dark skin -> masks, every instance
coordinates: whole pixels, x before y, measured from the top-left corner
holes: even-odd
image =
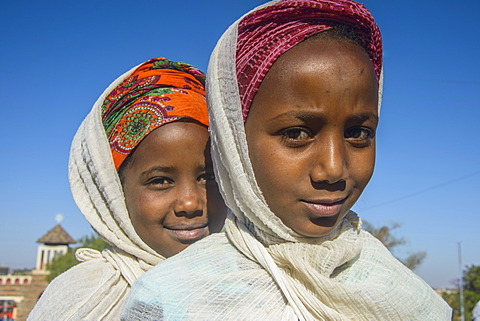
[[[253,100],[245,125],[249,154],[258,184],[270,209],[287,226],[304,237],[322,237],[336,227],[358,199],[372,176],[375,162],[375,133],[378,122],[378,87],[374,70],[368,56],[361,47],[349,40],[315,37],[299,44],[280,56],[268,72]]]
[[[191,244],[207,236],[212,233],[219,232],[223,226],[226,214],[226,207],[215,183],[209,149],[209,135],[206,127],[194,122],[185,122],[177,121],[159,127],[146,136],[137,147],[126,165],[121,170],[122,184],[125,196],[126,205],[135,230],[142,240],[159,254],[165,257],[173,256],[181,251]]]

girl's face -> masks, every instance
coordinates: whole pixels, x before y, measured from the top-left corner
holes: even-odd
[[[321,237],[330,232],[342,219],[358,199],[373,174],[375,155],[375,133],[378,121],[378,88],[373,67],[366,53],[356,45],[346,40],[316,38],[303,42],[284,53],[273,65],[267,74],[254,98],[245,125],[250,157],[258,184],[270,209],[284,224],[304,237]]]
[[[226,213],[226,209],[215,182],[212,167],[209,150],[209,135],[206,127],[192,122],[173,122],[155,129],[138,145],[131,159],[122,172],[123,188],[127,207],[134,228],[143,241],[158,253],[166,257],[177,254],[191,244],[213,233],[220,231],[223,225]]]

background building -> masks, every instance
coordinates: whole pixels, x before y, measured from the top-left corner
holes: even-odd
[[[8,267],[0,267],[0,318],[8,317],[20,321],[26,320],[29,313],[48,284],[46,277],[49,273],[46,269],[46,265],[51,262],[54,258],[64,254],[68,251],[69,245],[77,242],[58,224],[36,241],[41,244],[38,247],[36,263],[36,269],[30,270],[10,271]]]

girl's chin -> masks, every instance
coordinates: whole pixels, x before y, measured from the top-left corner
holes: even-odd
[[[300,228],[292,228],[293,230],[302,236],[308,238],[316,238],[323,237],[327,235],[335,229],[338,225],[340,221],[338,214],[337,216],[318,218],[312,219],[308,227]]]

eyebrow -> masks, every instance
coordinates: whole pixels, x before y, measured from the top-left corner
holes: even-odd
[[[284,118],[288,118],[292,117],[305,122],[312,120],[325,119],[325,116],[319,113],[308,112],[294,111],[290,111],[276,116],[270,120],[281,120]],[[357,114],[352,115],[349,119],[355,121],[365,121],[370,119],[377,123],[378,123],[379,119],[378,115],[374,113],[367,112],[363,113]]]
[[[155,172],[160,172],[168,174],[174,173],[177,169],[173,166],[155,166],[153,167],[148,169],[141,173],[142,176],[147,176]],[[207,165],[201,165],[197,167],[198,172],[199,171],[206,171],[207,169],[211,169],[214,167],[210,164],[205,164]]]
[[[141,173],[142,176],[147,176],[155,172],[171,173],[175,171],[174,167],[168,166],[157,166],[150,168]]]
[[[281,120],[284,118],[295,118],[299,120],[306,121],[315,119],[324,118],[324,116],[323,115],[310,112],[292,111],[287,112],[276,116],[271,119],[272,120]]]
[[[371,113],[366,112],[366,113],[357,114],[353,115],[350,119],[354,121],[360,121],[360,122],[368,120],[372,120],[376,123],[380,122],[379,121],[379,118],[377,114]]]

